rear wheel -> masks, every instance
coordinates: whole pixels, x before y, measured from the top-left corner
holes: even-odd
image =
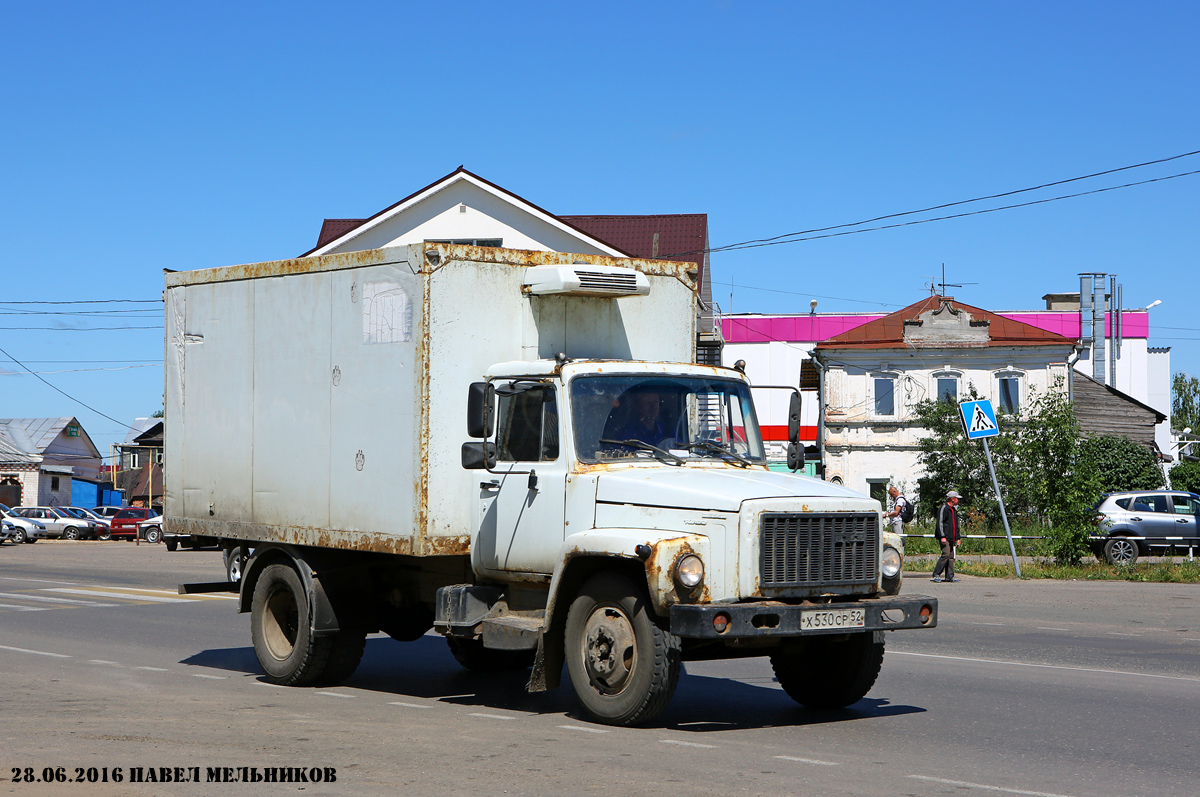
[[[285,564],[271,564],[264,568],[255,586],[252,602],[251,628],[253,645],[258,660],[270,682],[282,685],[297,686],[309,684],[321,677],[329,660],[333,637],[314,637],[305,587],[298,573]]]
[[[619,573],[601,573],[586,581],[569,608],[565,631],[565,654],[567,668],[575,691],[587,713],[598,722],[614,725],[630,725],[646,722],[659,715],[669,702],[677,686],[680,668],[680,642],[652,613],[644,586]]]
[[[158,543],[161,539],[162,535],[161,530],[157,527],[149,527],[145,533],[145,538],[148,543]]]
[[[112,539],[112,533],[110,528],[105,528],[98,533],[98,539],[106,541]]]
[[[772,655],[771,661],[777,680],[788,695],[803,706],[814,709],[836,709],[848,706],[861,700],[871,689],[880,671],[885,646],[883,632],[852,633],[846,637],[817,636],[805,638],[800,649]]]
[[[239,583],[243,573],[244,566],[248,557],[245,549],[241,547],[225,550],[224,557],[228,580],[232,583]]]
[[[63,530],[63,539],[72,540],[76,540],[80,539],[80,533],[78,529],[74,527],[69,527]]]
[[[1113,537],[1106,542],[1104,548],[1105,559],[1112,565],[1130,565],[1136,562],[1139,555],[1138,542],[1122,537]]]
[[[166,540],[164,544],[169,552],[173,552],[178,548],[178,543],[175,538],[171,538]]]

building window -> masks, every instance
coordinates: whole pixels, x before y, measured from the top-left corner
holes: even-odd
[[[424,243],[432,244],[472,245],[472,246],[500,248],[503,244],[503,239],[428,239]]]
[[[887,489],[890,482],[890,478],[867,478],[870,497],[880,502],[881,506],[886,508],[888,503],[888,496]]]
[[[997,408],[1000,412],[1007,414],[1016,414],[1020,405],[1020,395],[1019,391],[1020,379],[1018,375],[1007,374],[998,377]]]
[[[958,404],[958,390],[959,376],[956,374],[943,372],[935,375],[935,380],[937,396],[937,401]]]
[[[60,477],[56,476],[52,476],[50,482],[50,488],[52,492],[57,492],[60,488]]]
[[[874,382],[874,411],[876,416],[895,416],[895,391],[896,379],[892,377],[875,377]]]

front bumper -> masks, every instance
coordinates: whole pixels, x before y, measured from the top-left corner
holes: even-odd
[[[925,596],[907,596],[863,599],[849,602],[795,605],[772,601],[733,604],[673,605],[670,610],[670,631],[680,637],[718,640],[777,637],[787,637],[855,632],[932,628],[937,625],[937,598]],[[850,628],[836,627],[807,630],[802,628],[802,616],[804,612],[836,610],[841,609],[864,609],[864,626]],[[717,631],[713,619],[723,614],[728,620],[724,631]],[[922,617],[922,608],[928,608],[928,614]]]

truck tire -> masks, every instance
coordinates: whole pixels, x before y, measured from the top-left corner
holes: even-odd
[[[447,642],[452,653],[460,665],[469,670],[480,672],[497,672],[527,669],[532,666],[537,650],[498,650],[484,647],[482,640],[456,637],[447,637]]]
[[[227,549],[223,556],[227,574],[228,581],[232,583],[239,583],[242,575],[244,566],[248,558],[248,554],[245,548],[239,547],[231,549]]]
[[[1139,555],[1139,546],[1137,540],[1130,540],[1124,537],[1112,537],[1104,544],[1104,558],[1111,565],[1131,565],[1135,563]]]
[[[169,552],[174,552],[178,546],[178,541],[174,538],[170,538],[165,540],[164,544]]]
[[[344,630],[331,637],[329,657],[324,669],[316,681],[323,684],[332,685],[341,683],[353,675],[359,664],[364,653],[366,633],[364,631]]]
[[[325,674],[334,641],[334,636],[313,637],[309,606],[304,584],[296,571],[286,564],[270,564],[263,569],[255,586],[251,609],[251,626],[253,647],[268,681],[279,685],[298,686],[314,682]]]
[[[885,647],[883,632],[851,633],[848,638],[825,636],[808,637],[800,651],[772,654],[771,663],[777,679],[784,691],[798,703],[808,708],[824,710],[843,708],[859,701],[870,691],[880,671]]]
[[[680,669],[680,642],[652,613],[644,586],[619,573],[600,573],[587,580],[569,607],[565,629],[565,660],[574,689],[586,712],[596,721],[605,724],[627,726],[650,721],[665,709],[677,686]]]

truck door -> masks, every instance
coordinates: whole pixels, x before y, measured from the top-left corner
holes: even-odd
[[[553,571],[564,536],[566,464],[559,445],[561,437],[559,403],[555,385],[543,382],[518,381],[498,384],[496,445],[498,463],[492,473],[485,474],[481,483],[480,533],[477,538],[479,565],[494,570],[549,573]]]

